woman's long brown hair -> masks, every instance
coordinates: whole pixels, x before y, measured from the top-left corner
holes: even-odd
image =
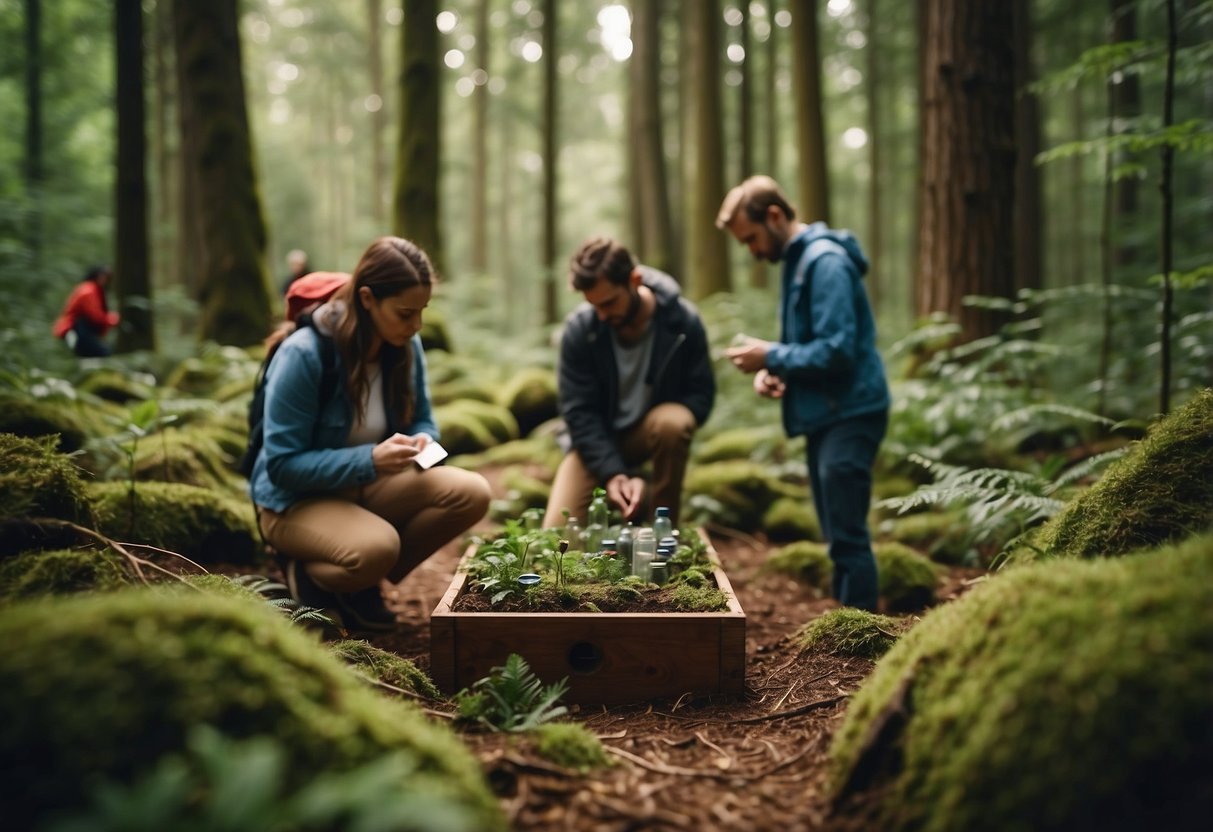
[[[366,249],[353,273],[352,280],[335,293],[334,298],[344,301],[346,310],[333,331],[334,341],[343,364],[349,371],[346,388],[358,422],[364,418],[370,382],[366,356],[375,332],[369,313],[358,300],[358,290],[365,285],[379,302],[419,285],[431,286],[434,281],[433,268],[428,256],[410,240],[386,235],[377,239]],[[379,359],[383,375],[389,412],[398,414],[401,426],[411,423],[415,402],[412,374],[414,359],[410,342],[399,348],[383,343]]]

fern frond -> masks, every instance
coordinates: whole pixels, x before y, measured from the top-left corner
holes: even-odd
[[[1065,417],[1075,422],[1086,422],[1100,425],[1110,428],[1115,424],[1112,420],[1091,411],[1058,403],[1038,403],[1019,408],[1001,416],[994,421],[992,429],[997,432],[1007,431],[1029,423],[1046,414]]]

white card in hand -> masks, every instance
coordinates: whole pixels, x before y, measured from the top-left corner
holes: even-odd
[[[414,461],[421,469],[428,469],[448,456],[448,452],[436,441],[432,440],[414,457]]]

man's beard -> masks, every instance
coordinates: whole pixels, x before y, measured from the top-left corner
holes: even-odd
[[[638,289],[632,289],[630,292],[630,297],[628,309],[617,321],[612,321],[612,326],[617,329],[625,328],[635,321],[642,307],[641,298]]]
[[[780,236],[775,230],[771,228],[768,222],[764,221],[763,226],[767,232],[770,243],[770,250],[766,252],[765,259],[772,263],[778,263],[782,258],[782,254],[786,244],[786,239]]]

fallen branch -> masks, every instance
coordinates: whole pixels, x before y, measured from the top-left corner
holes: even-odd
[[[151,561],[137,556],[125,548],[127,544],[120,543],[94,530],[69,521],[56,518],[31,518],[29,522],[41,525],[48,525],[69,529],[99,542],[117,552],[129,561],[139,579],[146,584],[150,583],[141,568],[145,566],[154,569],[168,576],[188,584],[181,576]],[[204,591],[196,587],[191,587],[199,591]]]

